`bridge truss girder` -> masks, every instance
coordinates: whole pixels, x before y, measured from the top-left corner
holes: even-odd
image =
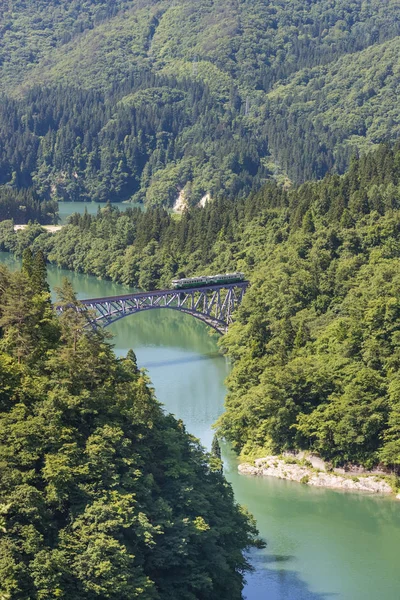
[[[100,325],[105,327],[124,317],[144,311],[158,309],[170,309],[189,314],[206,323],[220,333],[225,333],[232,320],[233,311],[241,304],[245,292],[248,286],[248,281],[233,284],[208,286],[203,288],[196,288],[135,293],[117,297],[103,298],[80,301],[88,312],[91,325]]]

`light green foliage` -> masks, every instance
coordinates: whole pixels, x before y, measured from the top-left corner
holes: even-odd
[[[242,552],[253,543],[256,532],[253,521],[234,503],[232,490],[218,471],[210,469],[208,457],[196,439],[186,433],[182,424],[164,413],[154,397],[145,373],[138,370],[134,353],[117,360],[102,331],[84,331],[85,318],[75,310],[77,303],[69,283],[65,281],[59,293],[63,312],[59,320],[51,310],[45,292],[36,288],[35,267],[41,272],[42,256],[24,252],[24,272],[12,274],[2,268],[0,272],[0,504],[0,596],[9,600],[61,598],[67,600],[126,600],[139,597],[145,600],[241,599],[244,572],[249,568]],[[25,320],[19,322],[22,307],[26,313]],[[14,336],[15,322],[22,332]],[[17,287],[19,294],[18,304],[14,292]],[[49,324],[43,325],[44,311]]]
[[[34,257],[28,249],[24,254],[23,271],[11,277],[7,272],[3,272],[3,287],[0,291],[2,299],[0,310],[0,327],[4,332],[0,342],[0,349],[17,358],[18,363],[26,361],[30,363],[40,362],[45,352],[58,342],[59,332],[58,326],[53,318],[48,287],[42,271],[44,263],[43,255],[38,252]]]
[[[111,76],[109,69],[113,67],[114,80],[122,75],[121,70],[129,71],[140,61],[152,61],[157,70],[176,61],[192,62],[193,58],[215,66],[221,73],[236,77],[247,87],[266,86],[300,68],[333,61],[345,53],[358,51],[375,43],[387,40],[399,33],[396,18],[398,6],[396,0],[383,3],[373,0],[367,4],[358,0],[351,5],[344,0],[321,0],[305,6],[301,0],[276,0],[272,5],[259,0],[242,0],[238,2],[219,0],[214,2],[185,0],[179,3],[155,0],[144,0],[134,5],[126,0],[70,2],[44,1],[39,2],[12,0],[2,6],[0,18],[5,30],[1,45],[3,53],[3,85],[12,86],[16,83],[46,80],[60,81],[60,77],[74,77],[86,87],[104,85],[104,77]]]

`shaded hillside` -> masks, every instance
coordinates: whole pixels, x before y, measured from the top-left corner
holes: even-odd
[[[23,190],[19,191],[7,186],[0,186],[0,221],[7,220],[12,220],[18,224],[25,224],[36,221],[43,225],[50,224],[56,224],[58,220],[58,205],[54,202],[42,201],[34,194],[29,190]]]
[[[45,199],[119,201],[131,198],[153,204],[172,205],[182,189],[189,204],[197,204],[206,193],[214,197],[224,193],[232,197],[248,192],[256,182],[260,182],[268,171],[261,163],[260,156],[267,150],[264,136],[253,137],[238,108],[218,103],[203,82],[169,77],[156,77],[144,71],[131,77],[108,92],[92,91],[86,92],[74,87],[49,89],[33,88],[23,101],[6,99],[0,107],[0,183],[23,187],[34,186],[40,197]]]

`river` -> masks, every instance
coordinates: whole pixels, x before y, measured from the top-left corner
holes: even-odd
[[[225,474],[232,484],[237,500],[248,507],[257,519],[261,535],[267,542],[266,550],[251,552],[251,559],[256,571],[247,578],[244,596],[247,600],[397,600],[400,596],[400,502],[389,498],[317,489],[281,480],[255,478],[238,475],[236,458],[224,447]],[[158,398],[167,410],[183,420],[188,431],[199,437],[205,446],[210,447],[212,436],[211,425],[222,411],[225,392],[224,381],[230,369],[228,361],[218,353],[216,338],[204,324],[187,315],[167,310],[155,310],[122,319],[109,328],[117,354],[124,356],[129,348],[134,348],[140,366],[148,370]],[[113,295],[126,288],[88,276],[67,272],[50,266],[49,281],[52,288],[59,285],[64,275],[71,279],[79,298]],[[7,254],[0,252],[0,261],[15,267],[20,263]]]
[[[97,214],[98,209],[104,208],[107,204],[96,202],[58,202],[59,218],[59,224],[66,224],[68,217],[75,212],[83,214],[85,210],[91,215]],[[127,202],[120,202],[116,203],[112,203],[112,206],[118,207],[120,211],[124,211],[128,208],[140,207],[143,211],[144,207],[143,204]]]

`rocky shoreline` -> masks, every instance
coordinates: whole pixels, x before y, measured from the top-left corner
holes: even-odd
[[[246,463],[240,464],[238,468],[239,473],[248,475],[280,478],[312,486],[363,492],[385,494],[393,494],[394,491],[389,483],[379,475],[369,474],[347,475],[335,472],[329,472],[314,467],[310,461],[304,459],[298,459],[288,456],[268,456],[264,458],[256,459],[253,465]],[[400,493],[395,497],[400,500]]]

